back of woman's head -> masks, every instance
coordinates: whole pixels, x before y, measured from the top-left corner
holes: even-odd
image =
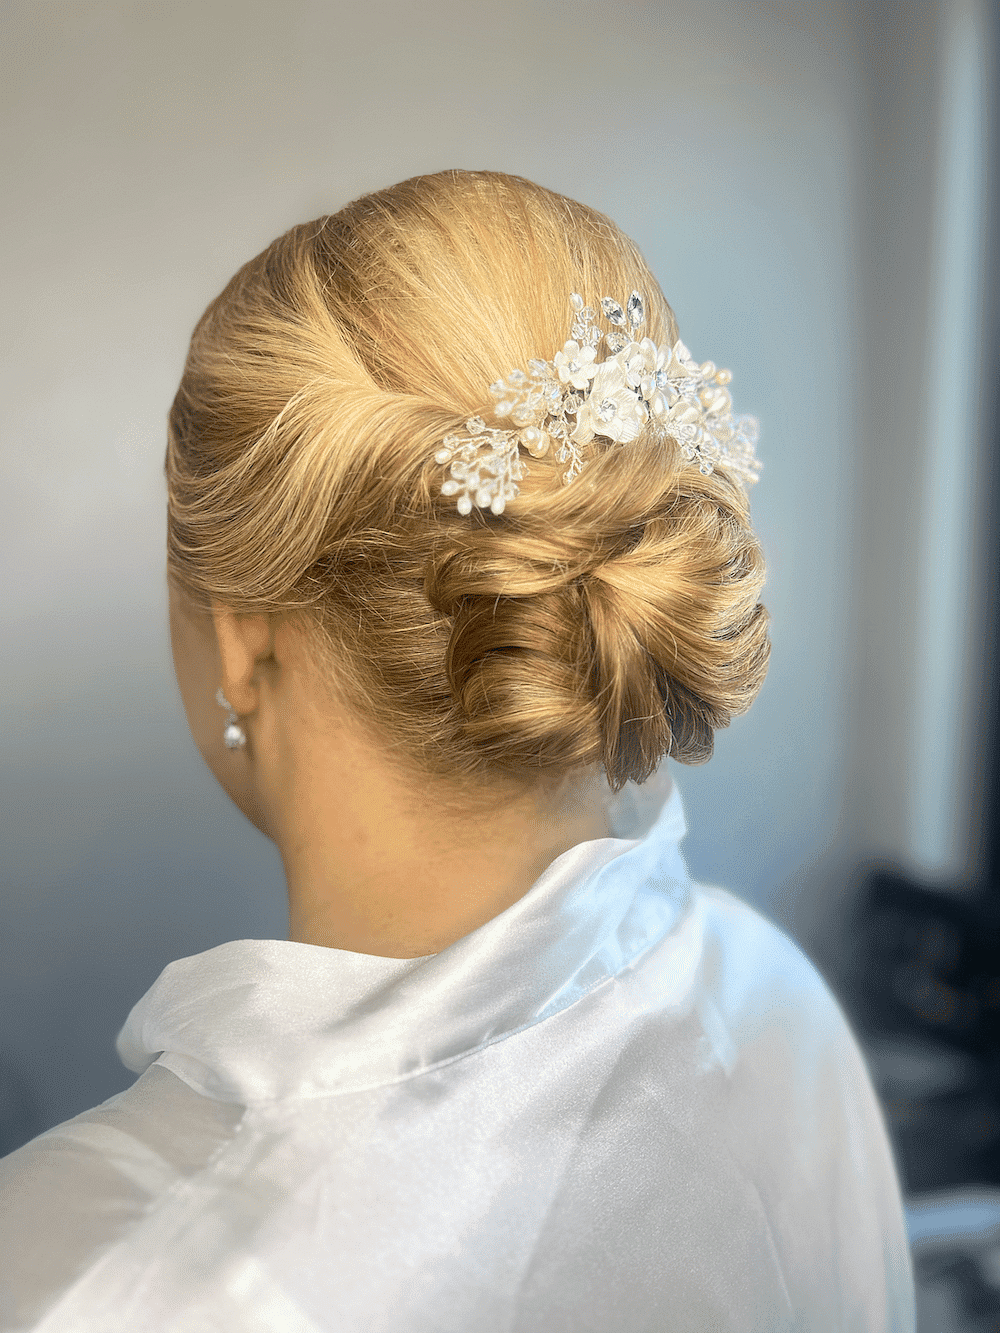
[[[199,322],[169,420],[169,576],[196,604],[295,617],[301,623],[332,693],[416,781],[436,780],[473,798],[497,787],[539,788],[600,763],[613,790],[647,777],[665,754],[692,764],[710,757],[714,730],[751,705],[767,666],[766,614],[757,601],[765,573],[741,486],[719,469],[706,476],[684,458],[676,442],[648,429],[625,446],[594,438],[582,474],[567,486],[553,457],[533,458],[517,498],[501,513],[460,514],[440,489],[446,473],[433,457],[445,437],[472,415],[492,410],[488,386],[531,358],[550,357],[566,338],[572,291],[590,301],[644,292],[648,335],[661,345],[677,339],[674,317],[637,249],[610,221],[592,210],[521,179],[496,173],[455,171],[420,177],[358,200],[334,215],[294,228],[240,270]]]

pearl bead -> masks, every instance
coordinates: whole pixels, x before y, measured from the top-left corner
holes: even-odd
[[[246,735],[242,728],[237,723],[229,723],[224,730],[224,743],[228,749],[235,749],[242,748],[246,743]]]
[[[525,446],[533,457],[542,457],[547,451],[550,443],[548,434],[536,427],[528,427],[520,433],[519,439]]]

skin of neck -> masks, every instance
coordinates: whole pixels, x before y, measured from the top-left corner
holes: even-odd
[[[239,615],[215,606],[210,614],[197,610],[172,585],[169,590],[171,643],[177,679],[192,735],[210,770],[244,815],[278,846],[287,880],[290,940],[387,957],[419,957],[439,952],[519,901],[556,857],[581,842],[611,836],[597,771],[575,777],[552,795],[499,800],[487,813],[453,808],[455,798],[408,780],[399,764],[376,746],[355,719],[333,705],[300,629],[284,618]],[[226,716],[214,700],[220,685],[248,738],[243,749],[227,750],[222,740]]]

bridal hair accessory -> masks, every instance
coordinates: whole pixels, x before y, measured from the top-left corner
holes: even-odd
[[[217,691],[215,696],[217,704],[228,711],[223,737],[224,742],[227,748],[232,750],[241,748],[246,745],[247,738],[244,729],[239,725],[236,713],[224,695],[221,686]]]
[[[522,444],[533,457],[543,457],[554,443],[556,461],[568,464],[563,483],[570,484],[585,466],[580,452],[597,435],[623,445],[635,440],[650,421],[658,436],[674,438],[684,458],[707,474],[720,467],[746,487],[757,481],[761,466],[754,453],[760,427],[752,416],[734,417],[728,385],[733,377],[710,361],[697,364],[682,341],[662,348],[640,333],[645,323],[645,298],[634,290],[624,307],[611,297],[601,297],[600,308],[611,327],[603,330],[596,322],[599,314],[577,293],[571,294],[572,336],[550,361],[530,359],[527,373],[518,369],[490,386],[495,418],[512,422],[513,429],[489,427],[479,415],[467,419],[464,433],[449,434],[433,457],[438,464],[450,464],[450,477],[441,485],[441,495],[457,495],[457,512],[466,516],[474,505],[499,515],[520,490],[516,483],[528,470],[518,451]],[[608,355],[597,358],[602,342]]]

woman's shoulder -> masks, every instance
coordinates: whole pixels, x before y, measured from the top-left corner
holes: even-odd
[[[882,1114],[860,1039],[836,992],[803,946],[762,911],[726,889],[698,885],[693,898],[700,918],[700,963],[696,987],[698,1012],[728,1072],[741,1065],[755,1086],[758,1077],[783,1088],[785,1107],[791,1117],[789,1133],[802,1133],[811,1127],[820,1137],[834,1137],[833,1120],[846,1132],[851,1123],[863,1134],[886,1179],[889,1196],[898,1193],[889,1165],[890,1153]]]
[[[5,1327],[29,1326],[100,1256],[142,1219],[152,1202],[200,1169],[233,1134],[244,1109],[202,1097],[167,1069],[154,1064],[127,1090],[38,1136],[0,1161],[0,1309]]]
[[[737,1009],[757,1008],[765,992],[774,1001],[782,999],[795,1006],[806,1005],[843,1021],[843,1012],[828,982],[804,946],[761,909],[730,890],[712,885],[696,884],[693,894],[703,921],[703,946],[708,967],[725,963],[725,995],[729,1005]]]

